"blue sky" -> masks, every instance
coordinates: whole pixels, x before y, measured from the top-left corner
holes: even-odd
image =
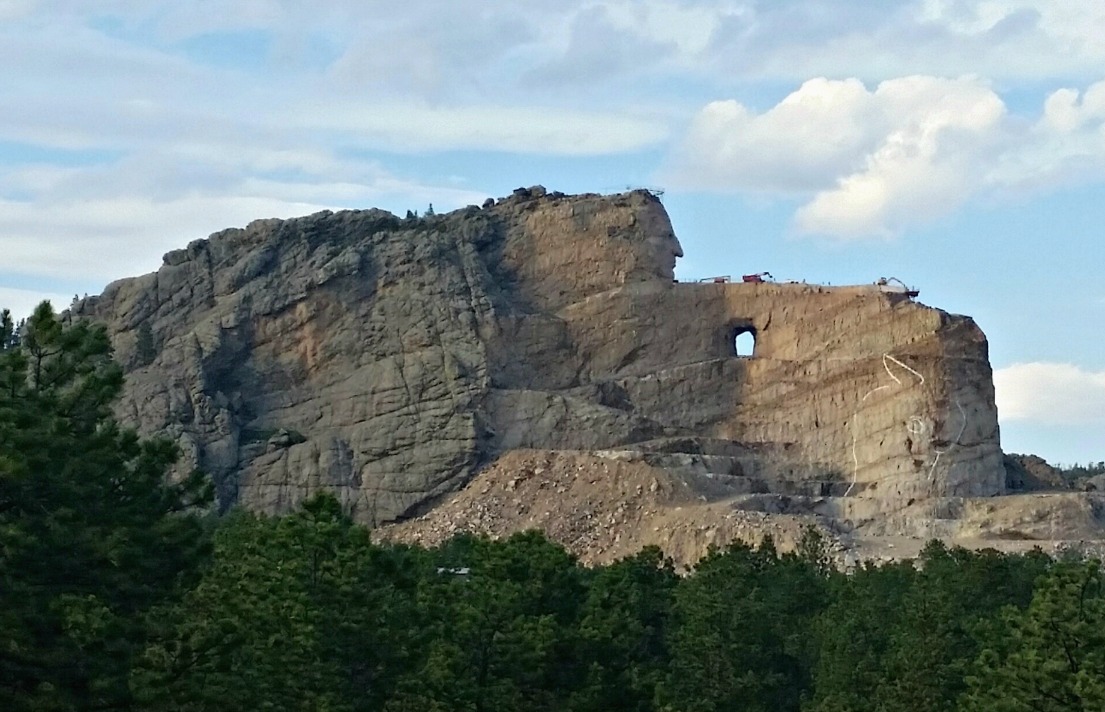
[[[43,296],[66,305],[73,294],[98,293],[110,280],[155,270],[163,253],[229,225],[345,207],[447,211],[535,183],[566,192],[612,192],[640,186],[660,188],[686,255],[677,270],[682,279],[769,270],[777,277],[847,285],[895,275],[921,289],[921,302],[974,316],[989,337],[1005,448],[1065,463],[1105,459],[1105,4],[1101,0],[739,0],[379,1],[192,0],[0,0],[0,303],[25,313]]]

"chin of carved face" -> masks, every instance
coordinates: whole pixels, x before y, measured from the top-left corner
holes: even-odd
[[[650,252],[654,259],[660,275],[669,279],[673,278],[677,259],[683,256],[683,252],[680,243],[673,233],[669,233],[668,235],[649,239]]]
[[[641,229],[646,236],[644,246],[646,254],[642,256],[651,262],[649,270],[666,279],[673,279],[677,257],[683,257],[683,251],[666,215],[661,209],[655,211],[647,211],[640,217],[644,220]]]

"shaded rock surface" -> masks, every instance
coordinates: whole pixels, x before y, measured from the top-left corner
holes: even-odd
[[[1033,491],[1057,489],[1069,489],[1069,484],[1063,477],[1061,471],[1048,463],[1037,455],[1006,454],[1003,459],[1003,465],[1006,471],[1006,486],[1011,491]]]
[[[182,445],[186,468],[200,467],[213,476],[222,508],[236,503],[269,512],[287,511],[317,488],[333,489],[359,519],[374,524],[404,515],[461,486],[480,464],[506,448],[531,441],[597,448],[662,431],[663,424],[591,397],[588,358],[556,311],[589,296],[637,284],[671,284],[678,246],[663,208],[649,193],[568,197],[524,191],[484,209],[473,208],[446,215],[405,221],[380,210],[322,213],[292,220],[258,220],[243,229],[226,230],[167,255],[159,272],[111,284],[102,295],[82,301],[73,311],[109,323],[118,356],[130,369],[120,416],[144,432],[166,434]],[[139,334],[153,342],[153,357],[139,352]]]
[[[575,452],[583,469],[616,479],[646,467],[667,473],[741,522],[782,516],[813,517],[840,534],[912,535],[939,530],[944,504],[1004,494],[1007,487],[985,337],[971,319],[934,309],[874,286],[830,287],[803,284],[675,283],[674,262],[683,253],[662,204],[649,192],[567,196],[537,187],[449,214],[404,220],[380,210],[327,212],[290,220],[259,220],[169,253],[156,273],[112,283],[103,294],[75,304],[74,313],[107,322],[119,357],[130,373],[119,416],[146,433],[163,433],[177,441],[186,455],[182,468],[201,467],[216,480],[219,504],[285,513],[317,489],[333,491],[358,520],[377,526],[425,514],[485,469],[508,468],[512,451]],[[753,354],[737,356],[733,340],[742,332],[755,335]],[[737,530],[717,529],[718,542]],[[538,521],[511,519],[518,527]]]

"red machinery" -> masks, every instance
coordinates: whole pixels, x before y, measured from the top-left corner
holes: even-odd
[[[744,275],[742,277],[742,282],[747,283],[764,283],[765,281],[774,279],[769,272],[762,272],[760,273]]]

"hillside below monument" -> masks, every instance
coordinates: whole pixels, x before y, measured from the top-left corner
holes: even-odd
[[[219,504],[282,514],[318,490],[332,491],[355,518],[393,537],[430,544],[463,529],[499,534],[539,527],[589,561],[606,561],[654,542],[687,564],[713,545],[771,534],[786,548],[812,523],[854,555],[907,556],[933,536],[964,544],[1003,548],[1089,546],[1102,538],[1102,498],[1091,493],[1008,494],[986,340],[976,324],[875,284],[839,287],[797,283],[677,283],[673,268],[682,251],[662,203],[648,191],[567,196],[537,187],[451,213],[403,219],[381,210],[325,212],[290,220],[259,220],[168,253],[158,272],[112,283],[103,294],[74,304],[73,314],[106,322],[129,381],[118,415],[147,434],[164,434],[181,445],[184,468],[200,467],[214,479]]]

